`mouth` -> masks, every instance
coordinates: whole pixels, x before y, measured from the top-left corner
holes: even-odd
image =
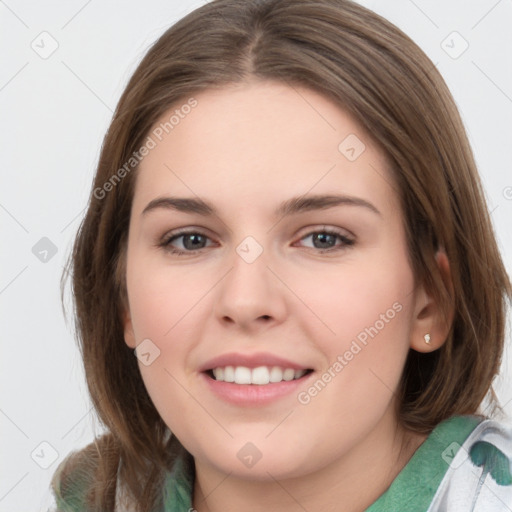
[[[204,372],[210,379],[219,382],[231,383],[241,385],[249,385],[262,386],[284,382],[299,380],[312,373],[313,369],[296,369],[287,367],[275,366],[260,366],[252,368],[245,366],[236,366],[228,365],[226,366],[219,366],[209,369]]]
[[[312,378],[314,370],[303,362],[290,360],[269,352],[249,353],[237,353],[233,352],[221,355],[209,360],[198,368],[201,379],[206,389],[214,396],[224,402],[239,407],[265,407],[274,404],[279,405],[281,400],[292,400],[299,389],[308,385],[307,380]]]

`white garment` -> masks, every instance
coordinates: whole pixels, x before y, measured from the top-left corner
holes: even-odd
[[[469,452],[475,443],[482,441],[492,444],[508,458],[509,470],[512,475],[512,423],[488,419],[481,422],[468,437],[453,459],[439,487],[427,512],[512,512],[512,485],[498,485],[490,472],[486,474],[471,459]]]

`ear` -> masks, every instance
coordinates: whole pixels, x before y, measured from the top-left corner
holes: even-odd
[[[410,347],[419,352],[431,352],[441,347],[447,339],[453,320],[454,315],[453,302],[449,311],[442,311],[441,307],[422,285],[417,289],[416,294],[415,307],[411,333]],[[453,298],[453,287],[449,262],[446,254],[443,250],[439,250],[435,256],[436,262],[440,270],[442,278],[447,289]],[[425,338],[426,333],[430,335],[430,343],[426,343]]]
[[[134,332],[131,317],[129,310],[125,310],[123,316],[124,332],[124,336],[125,342],[129,348],[135,349],[136,347],[135,335]]]

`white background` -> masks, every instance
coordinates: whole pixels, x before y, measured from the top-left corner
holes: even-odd
[[[1,329],[2,335],[0,425],[0,512],[47,510],[50,503],[49,481],[59,461],[70,451],[86,445],[100,430],[90,406],[71,322],[66,325],[60,303],[59,279],[85,206],[104,134],[123,88],[148,46],[172,23],[204,2],[149,0],[142,2],[59,1],[35,2],[10,0],[0,1],[2,64],[0,71],[0,120],[2,145],[1,158],[0,218],[2,233],[0,285]],[[433,1],[420,0],[368,1],[360,2],[383,15],[411,36],[422,47],[443,74],[461,110],[480,169],[499,243],[508,271],[512,274],[512,188],[512,132],[512,4],[511,0]],[[509,350],[497,383],[499,397],[508,414],[512,416],[511,359]],[[56,246],[57,253],[44,264],[32,253],[32,247],[44,236]],[[58,42],[58,49],[45,60],[30,47],[33,41],[50,49],[51,40],[40,35],[45,30]],[[456,60],[445,52],[446,45],[452,46],[451,53],[461,51],[464,41],[451,33],[456,30],[470,46]],[[39,467],[52,461],[53,449],[57,459],[46,469]]]

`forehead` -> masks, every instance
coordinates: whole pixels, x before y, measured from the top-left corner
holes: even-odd
[[[309,89],[273,82],[252,82],[203,91],[174,105],[155,124],[149,132],[155,145],[139,165],[135,201],[139,209],[157,196],[166,194],[207,197],[212,200],[225,200],[226,195],[230,195],[234,205],[238,202],[277,201],[292,195],[333,192],[363,195],[370,199],[397,204],[385,156],[370,137],[349,114],[329,99]]]

